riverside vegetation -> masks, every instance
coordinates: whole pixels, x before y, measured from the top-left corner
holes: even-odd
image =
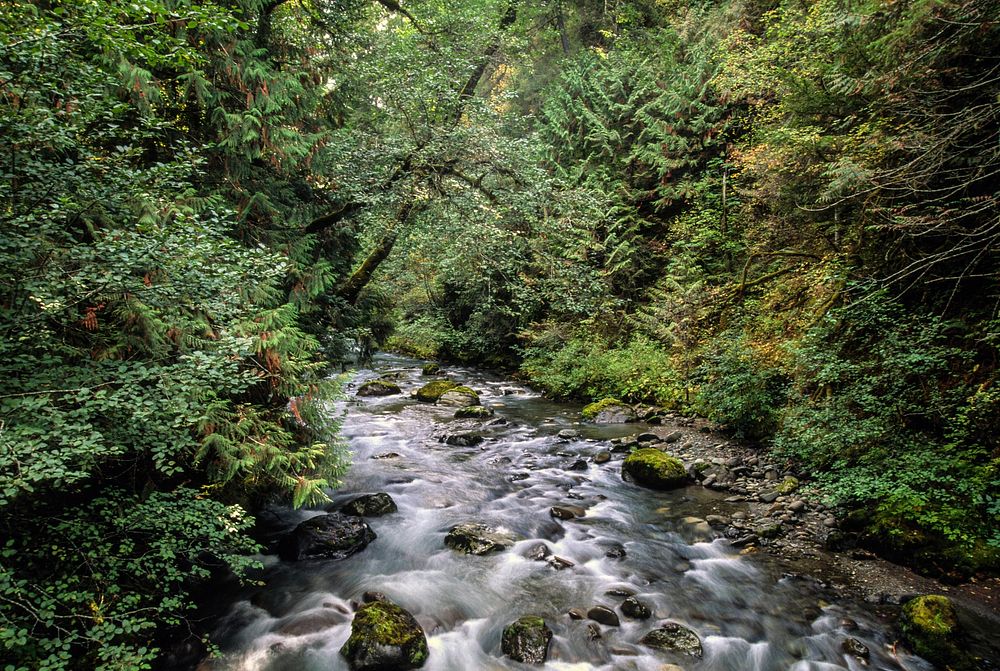
[[[159,660],[163,643],[184,634],[197,586],[218,574],[252,575],[251,511],[264,502],[317,503],[344,474],[346,458],[324,404],[339,387],[332,373],[352,348],[364,357],[380,348],[513,370],[553,397],[578,398],[634,412],[639,403],[706,416],[810,476],[811,485],[878,549],[927,573],[959,579],[997,567],[1000,548],[1000,393],[997,389],[1000,126],[1000,3],[977,0],[725,0],[718,2],[667,0],[410,0],[51,1],[0,4],[0,333],[0,537],[0,648],[6,669],[145,668]]]

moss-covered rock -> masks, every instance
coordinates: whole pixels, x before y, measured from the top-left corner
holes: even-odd
[[[640,640],[640,644],[660,650],[675,652],[701,658],[703,654],[702,644],[698,636],[691,630],[676,623],[669,622],[664,624],[659,628],[649,632]]]
[[[463,408],[461,407],[476,406],[480,405],[480,400],[478,394],[472,389],[466,386],[457,386],[441,394],[436,403],[441,406]]]
[[[340,654],[347,659],[350,666],[354,671],[380,671],[386,669],[408,670],[422,667],[429,654],[425,634],[411,613],[389,601],[372,601],[361,606],[355,614],[350,637],[340,650]]]
[[[624,460],[622,468],[623,477],[628,476],[638,484],[656,489],[671,489],[683,486],[688,483],[688,476],[681,461],[654,448],[644,448],[635,451]]]
[[[381,380],[373,380],[363,383],[355,394],[360,397],[371,397],[392,395],[401,393],[401,388],[396,384],[390,381]]]
[[[448,380],[435,380],[425,385],[418,389],[415,395],[418,401],[436,403],[440,397],[448,391],[459,386],[456,382]]]
[[[584,407],[582,411],[583,418],[597,423],[612,424],[627,423],[637,421],[637,416],[633,408],[619,400],[611,398],[606,398]]]
[[[786,476],[776,488],[777,492],[782,495],[786,495],[791,493],[798,489],[800,483],[799,483],[798,479],[792,476]]]
[[[503,653],[515,661],[528,664],[541,664],[546,661],[548,648],[553,634],[541,617],[533,616],[524,616],[505,628],[502,635],[501,648]]]
[[[422,368],[422,375],[428,376],[437,375],[441,373],[441,369],[438,363],[426,363]]]
[[[491,418],[495,415],[495,411],[491,408],[479,404],[460,408],[456,411],[454,417],[457,419],[478,419],[483,420]]]
[[[476,523],[464,523],[451,528],[445,539],[445,544],[453,549],[467,554],[484,555],[509,549],[520,538],[511,532]]]
[[[966,671],[975,668],[974,659],[962,648],[960,627],[953,604],[948,597],[940,595],[924,595],[913,598],[903,606],[899,622],[899,626],[904,639],[917,654],[936,664],[953,671]]]

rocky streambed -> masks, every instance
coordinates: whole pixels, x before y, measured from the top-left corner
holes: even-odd
[[[343,431],[353,453],[353,467],[328,508],[309,510],[273,509],[259,516],[260,534],[266,545],[264,585],[217,592],[212,630],[223,654],[202,666],[219,671],[342,669],[549,669],[783,671],[882,669],[930,671],[936,651],[903,642],[897,622],[901,604],[915,594],[943,589],[855,548],[833,515],[809,495],[800,475],[716,434],[703,422],[672,416],[658,417],[658,425],[583,422],[579,406],[552,403],[526,388],[472,369],[425,370],[418,361],[380,356],[373,370],[360,371],[348,391],[352,398],[330,409],[343,414]],[[955,590],[963,626],[983,641],[997,621],[989,603]],[[975,666],[994,669],[991,651],[983,647]],[[909,601],[926,609],[940,604]]]

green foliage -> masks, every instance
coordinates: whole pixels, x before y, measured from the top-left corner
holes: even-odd
[[[611,395],[629,402],[650,402],[668,406],[675,406],[683,397],[670,356],[653,342],[641,336],[637,336],[623,346],[608,348],[594,340],[571,339],[567,342],[544,346],[536,340],[536,344],[526,349],[522,370],[536,384],[548,393],[556,397],[598,398]]]
[[[698,391],[695,407],[708,417],[723,424],[738,435],[753,439],[765,438],[773,434],[778,425],[780,411],[784,405],[788,380],[781,372],[768,365],[750,346],[744,332],[733,330],[722,334],[712,342],[713,349],[706,353],[699,371],[703,379]]]
[[[184,2],[7,3],[0,7],[0,132],[5,137],[0,204],[0,368],[7,383],[0,394],[0,532],[5,541],[0,566],[1,654],[18,668],[148,668],[164,641],[186,629],[191,590],[212,571],[245,575],[252,550],[244,507],[281,495],[297,505],[322,499],[343,469],[342,453],[322,405],[339,387],[316,358],[318,335],[330,321],[323,305],[335,283],[336,263],[317,258],[346,240],[304,234],[285,225],[307,218],[311,207],[289,187],[319,139],[300,124],[327,94],[306,74],[272,60],[296,49],[272,32],[272,53],[254,44],[259,35],[246,20],[264,21],[259,2],[234,7]]]
[[[993,397],[959,371],[970,370],[970,353],[958,324],[904,310],[901,305],[877,294],[864,301],[833,311],[794,348],[794,387],[774,444],[777,451],[816,469],[830,496],[840,505],[873,509],[872,530],[886,537],[902,552],[935,539],[971,550],[984,541],[998,542],[994,502],[999,494],[995,458],[970,419]]]

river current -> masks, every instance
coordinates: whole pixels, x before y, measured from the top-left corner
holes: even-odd
[[[274,554],[263,556],[265,586],[245,589],[231,598],[220,594],[220,615],[213,634],[224,656],[211,669],[222,671],[338,671],[349,667],[338,651],[349,636],[353,609],[365,591],[379,591],[414,614],[427,635],[430,650],[427,671],[452,671],[532,668],[503,657],[499,647],[503,628],[523,615],[541,615],[554,633],[544,670],[636,670],[739,671],[932,670],[931,664],[895,649],[893,632],[865,604],[845,601],[816,581],[782,574],[763,554],[743,555],[719,534],[690,519],[739,510],[739,504],[724,502],[725,495],[697,486],[664,493],[622,481],[620,453],[606,464],[589,463],[595,452],[610,449],[609,440],[642,431],[643,425],[600,426],[580,424],[580,406],[550,402],[528,388],[474,369],[447,368],[448,377],[473,387],[506,423],[484,427],[485,442],[468,448],[441,443],[440,436],[471,424],[453,420],[454,409],[416,402],[409,393],[428,381],[415,360],[380,355],[371,369],[360,370],[347,390],[349,399],[330,408],[342,416],[343,434],[353,455],[344,486],[333,493],[333,509],[366,492],[389,492],[399,511],[368,520],[378,537],[361,552],[341,561],[282,562]],[[471,520],[506,529],[526,538],[508,551],[486,556],[463,555],[443,545],[449,528]],[[652,650],[637,641],[665,620],[680,623],[698,633],[705,653],[701,659]],[[616,609],[629,592],[651,607],[654,616],[643,621],[622,617],[618,628],[569,618],[567,610],[603,605]],[[321,510],[278,509],[263,517],[265,540],[272,540]],[[379,398],[354,398],[356,385],[384,374],[394,375],[404,394]],[[524,556],[540,543],[573,565],[562,569]],[[565,521],[552,518],[549,508],[561,505],[585,507],[585,516]],[[867,662],[845,651],[848,636],[862,643],[871,651]],[[576,429],[580,436],[568,440],[557,435],[561,429]],[[589,461],[586,470],[569,470],[580,458]],[[396,452],[396,458],[374,458]]]

